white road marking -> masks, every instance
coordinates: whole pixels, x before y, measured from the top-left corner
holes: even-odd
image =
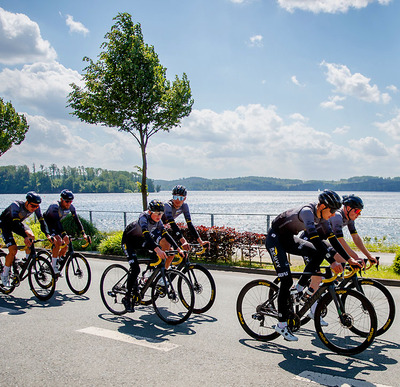
[[[296,380],[303,381],[309,383],[316,383],[325,386],[330,386],[334,387],[338,386],[343,387],[389,387],[381,384],[376,384],[361,380],[351,379],[338,376],[331,375],[320,373],[313,372],[309,371],[305,371],[293,378]]]
[[[173,344],[166,341],[158,340],[145,337],[124,334],[122,333],[106,329],[95,327],[89,327],[77,331],[80,332],[103,337],[128,343],[138,345],[165,352],[175,349],[179,347],[179,345]]]

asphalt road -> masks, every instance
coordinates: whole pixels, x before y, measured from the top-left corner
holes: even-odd
[[[298,332],[299,342],[289,343],[280,338],[268,343],[258,342],[249,337],[240,327],[235,312],[236,298],[243,285],[255,278],[254,274],[212,271],[217,284],[217,299],[212,309],[204,315],[193,315],[187,322],[175,327],[168,326],[157,317],[151,307],[143,307],[134,313],[120,317],[110,314],[102,303],[99,292],[99,280],[104,269],[113,262],[90,258],[93,273],[92,284],[87,294],[78,297],[70,292],[64,278],[58,281],[55,297],[47,303],[39,303],[29,289],[28,281],[24,281],[10,296],[0,295],[0,327],[1,341],[0,386],[138,386],[142,385],[151,386],[167,385],[180,386],[305,386],[312,385],[334,386],[347,384],[353,386],[399,386],[400,334],[398,317],[388,332],[375,340],[371,347],[353,358],[337,355],[324,348],[316,336],[311,322]],[[400,287],[389,287],[396,301],[400,302]]]

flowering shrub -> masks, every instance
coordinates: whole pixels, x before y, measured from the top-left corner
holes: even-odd
[[[240,252],[242,259],[250,260],[259,253],[258,247],[263,246],[265,241],[265,236],[266,235],[248,232],[237,232],[234,228],[213,226],[214,227],[198,226],[196,228],[202,240],[210,242],[210,249],[206,251],[204,258],[213,262],[222,261],[227,262],[231,262],[234,255]],[[184,236],[189,242],[194,240],[185,223],[180,223],[178,224]]]

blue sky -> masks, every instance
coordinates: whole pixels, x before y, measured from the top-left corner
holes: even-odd
[[[15,146],[0,158],[0,165],[33,165],[83,166],[132,171],[141,163],[140,150],[134,138],[113,128],[85,124],[76,119],[65,105],[71,82],[79,84],[84,67],[83,56],[96,60],[105,35],[114,23],[113,18],[120,12],[130,12],[135,23],[140,23],[146,44],[154,46],[170,80],[187,73],[195,103],[191,115],[169,133],[160,133],[151,138],[147,151],[150,178],[169,179],[194,176],[217,178],[248,176],[309,179],[337,179],[363,175],[391,177],[400,176],[400,84],[399,80],[400,56],[400,2],[392,0],[116,0],[55,1],[51,0],[0,0],[0,96],[6,101],[11,101],[18,112],[26,115],[30,128],[25,140],[20,146]]]

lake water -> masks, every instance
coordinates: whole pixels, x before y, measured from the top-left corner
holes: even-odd
[[[187,199],[192,215],[193,225],[199,225],[210,226],[212,213],[214,225],[232,227],[239,231],[247,231],[265,233],[267,229],[267,214],[271,220],[278,214],[288,209],[317,200],[318,193],[311,191],[299,191],[295,192],[279,191],[189,191]],[[124,228],[124,215],[125,211],[127,224],[136,219],[141,210],[141,194],[76,194],[74,204],[79,214],[89,220],[89,211],[92,211],[92,219],[97,228],[103,231],[120,230]],[[363,199],[365,207],[362,214],[357,220],[357,228],[361,236],[375,237],[380,239],[385,236],[391,242],[400,244],[400,212],[400,192],[355,192]],[[0,210],[6,207],[14,200],[24,200],[25,195],[10,195],[0,195]],[[42,194],[42,210],[46,209],[53,202],[59,198],[59,194]],[[166,201],[172,197],[169,191],[149,194],[148,201],[155,198]],[[337,192],[342,195],[348,192]]]

